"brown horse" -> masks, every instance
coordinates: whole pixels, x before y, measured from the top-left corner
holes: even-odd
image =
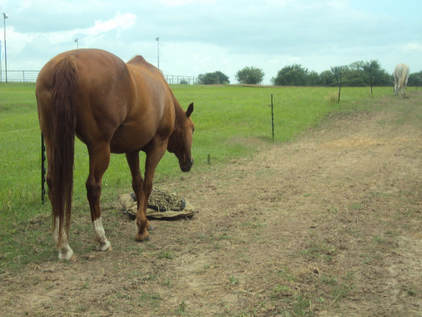
[[[194,105],[190,104],[186,112],[182,109],[159,70],[138,55],[126,63],[116,56],[105,51],[93,49],[66,51],[55,57],[44,66],[38,77],[36,85],[36,93],[40,126],[45,139],[48,164],[47,181],[52,208],[54,236],[59,252],[59,259],[70,259],[73,254],[68,242],[70,223],[73,181],[74,143],[75,135],[86,144],[89,154],[89,174],[86,185],[92,220],[100,250],[105,251],[111,249],[111,245],[105,235],[101,217],[100,198],[102,177],[108,166],[111,153],[125,153],[132,177],[132,186],[137,198],[138,206],[136,221],[137,227],[136,240],[142,241],[148,238],[149,223],[146,217],[146,208],[151,189],[155,169],[166,150],[173,153],[177,156],[181,170],[185,172],[189,171],[193,163],[191,155],[192,134],[194,129],[190,116]],[[139,153],[142,149],[146,153],[145,174],[143,180],[140,173]]]

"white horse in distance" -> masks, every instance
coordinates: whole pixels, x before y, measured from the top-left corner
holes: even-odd
[[[404,97],[405,97],[405,90],[407,85],[409,74],[409,68],[407,65],[403,64],[398,64],[395,69],[394,74],[394,91],[396,96],[400,94]]]

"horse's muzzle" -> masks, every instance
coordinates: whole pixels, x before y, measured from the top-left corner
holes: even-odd
[[[194,161],[193,160],[193,159],[190,160],[182,162],[179,162],[180,167],[183,172],[189,172],[192,166]]]

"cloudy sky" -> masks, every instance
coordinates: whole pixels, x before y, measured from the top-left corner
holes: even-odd
[[[0,0],[0,12],[7,12],[6,25],[8,69],[40,69],[50,58],[63,51],[76,48],[76,37],[80,48],[100,48],[110,51],[126,61],[135,55],[142,55],[153,64],[157,64],[157,36],[160,44],[160,67],[165,74],[196,76],[200,74],[219,70],[229,76],[232,83],[236,82],[235,73],[246,65],[261,68],[265,74],[264,82],[268,84],[282,67],[293,64],[300,64],[310,70],[321,72],[333,66],[346,65],[359,60],[369,61],[376,58],[385,70],[392,72],[395,65],[402,62],[407,63],[413,72],[422,71],[422,0],[258,0],[148,0]],[[3,22],[1,23],[2,63],[4,68]]]

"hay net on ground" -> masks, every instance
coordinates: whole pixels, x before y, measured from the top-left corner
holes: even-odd
[[[147,217],[150,219],[166,219],[191,218],[195,212],[192,206],[186,200],[175,193],[169,193],[154,187],[149,199],[147,209]],[[137,207],[136,195],[133,192],[128,194],[121,194],[119,200],[124,213],[128,215],[132,219],[136,219]]]

